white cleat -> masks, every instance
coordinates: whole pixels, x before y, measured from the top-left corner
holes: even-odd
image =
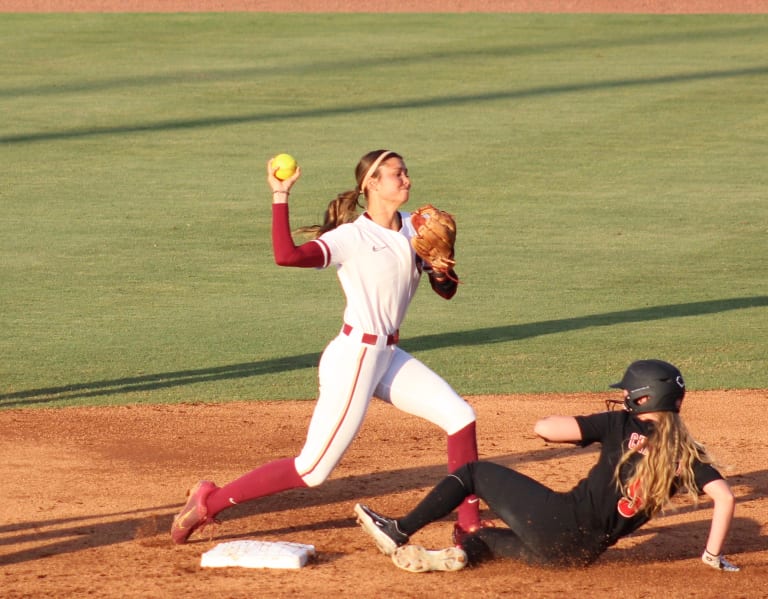
[[[455,571],[463,569],[468,563],[467,555],[461,548],[451,547],[440,550],[429,550],[417,545],[406,545],[396,549],[392,555],[392,561],[399,568],[408,571],[417,573],[435,571]]]

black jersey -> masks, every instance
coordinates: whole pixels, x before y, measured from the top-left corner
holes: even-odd
[[[616,411],[576,417],[582,436],[581,446],[587,446],[598,441],[602,446],[598,461],[586,476],[571,492],[577,504],[578,519],[588,536],[594,535],[595,542],[603,549],[615,544],[618,539],[631,533],[647,522],[649,518],[633,501],[631,497],[625,497],[617,486],[614,477],[616,465],[626,449],[637,446],[652,432],[653,422],[641,420],[624,411]],[[708,483],[722,478],[721,474],[711,465],[697,461],[694,466],[695,481],[699,491]],[[626,481],[631,474],[632,463],[642,457],[637,454],[621,473],[622,480]],[[672,494],[677,490],[673,487]]]

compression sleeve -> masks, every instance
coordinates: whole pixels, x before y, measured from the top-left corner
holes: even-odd
[[[322,268],[327,266],[327,255],[320,244],[314,240],[298,246],[294,244],[291,234],[289,220],[288,203],[272,204],[272,241],[275,263],[281,266],[291,266],[309,268]]]
[[[456,281],[446,277],[442,279],[438,279],[433,272],[429,272],[428,274],[431,287],[434,292],[445,299],[450,300],[456,293],[459,284]],[[456,279],[458,279],[458,277],[452,269],[449,274]]]

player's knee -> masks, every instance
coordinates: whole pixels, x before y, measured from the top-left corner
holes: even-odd
[[[321,485],[328,477],[319,477],[313,474],[302,477],[307,487],[316,487]]]
[[[322,467],[322,465],[316,465],[315,467],[305,471],[299,470],[301,479],[303,480],[307,487],[315,487],[319,486],[328,479],[333,469],[333,466],[327,467]]]
[[[476,415],[474,409],[467,403],[465,403],[461,406],[457,406],[451,413],[451,421],[446,429],[449,434],[455,434],[465,429],[476,422]]]

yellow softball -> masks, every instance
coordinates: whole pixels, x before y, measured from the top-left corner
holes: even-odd
[[[297,163],[294,157],[286,153],[282,153],[275,156],[272,161],[272,167],[277,168],[275,175],[278,179],[283,180],[290,178],[295,172],[297,167]]]

